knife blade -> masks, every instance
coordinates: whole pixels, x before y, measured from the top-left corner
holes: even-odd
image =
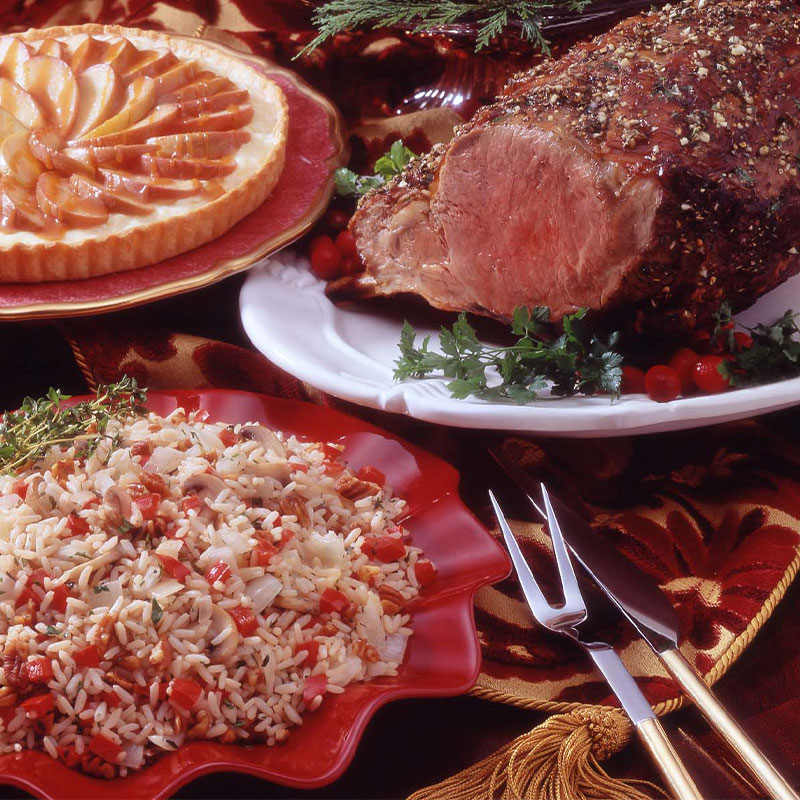
[[[729,745],[763,788],[776,800],[800,800],[799,796],[730,715],[678,648],[680,626],[677,614],[655,581],[599,536],[595,530],[572,508],[550,492],[550,500],[558,518],[565,541],[590,576],[630,622],[659,657],[669,673],[717,732]],[[547,518],[537,500],[540,496],[539,483],[518,466],[491,448],[490,454],[512,481],[523,490],[542,518]]]

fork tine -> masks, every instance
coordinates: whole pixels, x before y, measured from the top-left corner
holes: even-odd
[[[563,589],[564,605],[565,610],[585,610],[585,605],[572,564],[558,520],[552,507],[550,499],[544,483],[541,483],[541,490],[546,512],[546,517]]]
[[[534,616],[540,624],[547,625],[549,619],[553,610],[547,602],[533,575],[526,561],[499,505],[492,491],[489,491],[489,497],[509,552],[515,567],[520,584]]]

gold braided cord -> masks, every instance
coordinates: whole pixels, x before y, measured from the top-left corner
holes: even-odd
[[[551,717],[536,728],[511,742],[477,764],[433,786],[418,790],[408,800],[645,800],[653,795],[643,793],[636,785],[663,796],[662,790],[652,783],[641,781],[624,781],[611,778],[599,764],[624,748],[630,740],[632,727],[622,711],[600,706],[584,706],[567,714]]]
[[[75,338],[71,333],[66,326],[62,325],[59,328],[71,350],[74,358],[87,384],[89,390],[93,392],[97,390],[97,383],[93,373],[86,359]]]

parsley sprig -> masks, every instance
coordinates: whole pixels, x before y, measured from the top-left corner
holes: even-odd
[[[798,313],[788,309],[773,325],[758,324],[751,328],[737,324],[741,328],[747,331],[752,339],[752,344],[745,348],[740,347],[736,340],[731,308],[729,303],[723,303],[715,316],[714,341],[720,342],[730,357],[719,365],[719,371],[732,386],[753,386],[800,375],[800,328],[797,323]]]
[[[0,425],[0,472],[12,473],[44,456],[52,446],[70,446],[78,440],[84,441],[89,452],[104,438],[108,438],[107,429],[112,419],[124,419],[145,413],[146,390],[139,387],[135,379],[127,376],[116,383],[98,387],[95,398],[72,405],[64,405],[71,397],[52,387],[45,398],[26,397],[19,410],[6,412]]]
[[[359,175],[348,168],[340,168],[335,171],[334,181],[337,194],[346,197],[351,196],[360,197],[372,189],[380,187],[394,176],[400,174],[407,165],[416,157],[415,153],[405,146],[401,139],[393,143],[389,151],[376,161],[374,168],[374,175]]]
[[[518,341],[507,347],[491,347],[482,343],[463,312],[450,329],[443,327],[440,334],[441,353],[429,350],[430,337],[426,337],[418,347],[414,329],[408,322],[404,322],[399,345],[401,356],[396,360],[395,379],[420,378],[438,373],[450,380],[448,387],[453,397],[463,399],[471,395],[490,400],[504,399],[523,404],[538,399],[541,391],[549,387],[552,394],[560,396],[605,392],[614,397],[619,396],[622,373],[622,355],[615,351],[620,335],[612,332],[605,341],[591,331],[585,320],[587,309],[582,309],[562,319],[562,331],[558,336],[549,323],[549,309],[545,307],[519,307],[514,311],[511,329]],[[500,383],[491,380],[493,373],[499,377]]]

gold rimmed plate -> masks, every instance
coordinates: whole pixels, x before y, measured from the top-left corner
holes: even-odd
[[[218,238],[200,247],[154,265],[86,280],[39,283],[0,284],[0,320],[39,319],[78,316],[125,309],[207,286],[243,270],[301,237],[326,210],[333,190],[333,171],[347,161],[347,144],[338,112],[329,100],[314,90],[294,73],[265,59],[206,40],[206,44],[241,58],[269,76],[284,91],[289,107],[289,131],[285,166],[277,187],[262,205]]]

